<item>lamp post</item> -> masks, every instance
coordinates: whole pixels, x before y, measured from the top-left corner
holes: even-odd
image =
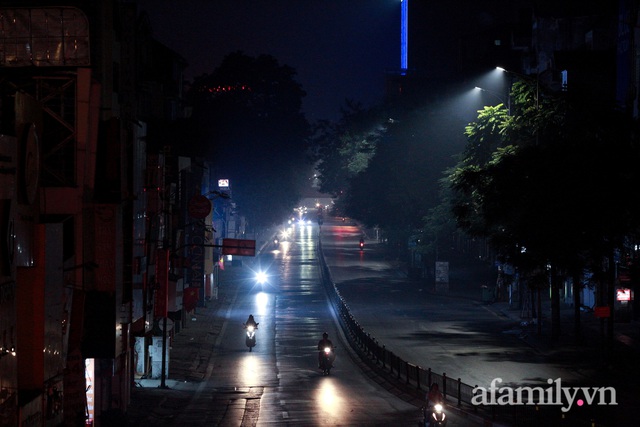
[[[526,81],[534,81],[533,77],[515,72],[513,71],[507,70],[501,67],[496,67],[496,69],[505,73],[514,75]],[[535,78],[535,105],[537,111],[539,107],[539,73],[536,73]]]
[[[230,193],[216,190],[212,190],[204,194],[208,197],[212,204],[211,227],[211,238],[210,242],[214,244],[211,255],[213,264],[211,272],[207,281],[205,281],[205,301],[218,298],[219,276],[219,262],[221,257],[218,248],[216,248],[216,233],[220,232],[220,237],[226,237],[226,226],[225,215],[226,207],[223,205],[222,214],[217,218],[221,221],[220,226],[216,231],[216,210],[214,200],[219,199],[227,200],[231,199]],[[210,295],[206,295],[208,291]]]
[[[539,79],[540,73],[537,72],[535,76],[535,110],[537,115],[539,112],[539,100],[540,88]],[[496,69],[505,73],[511,74],[516,76],[522,80],[531,82],[534,81],[534,77],[507,70],[501,67],[496,67]],[[539,141],[539,134],[538,117],[536,116],[535,121],[535,144],[538,145]]]
[[[178,253],[182,249],[195,246],[192,244],[186,244],[170,250],[165,248],[158,249],[156,260],[156,277],[163,281],[161,288],[163,291],[162,322],[160,326],[162,330],[161,373],[161,380],[159,388],[168,389],[166,383],[167,345],[168,319],[167,306],[168,302],[167,298],[170,264],[170,255]],[[189,200],[188,207],[188,214],[194,221],[189,222],[177,228],[185,230],[188,229],[194,230],[195,228],[206,232],[209,228],[214,232],[213,224],[210,225],[205,223],[205,219],[210,213],[213,207],[212,200],[219,198],[230,199],[229,194],[215,190],[202,194],[196,194]],[[217,247],[214,245],[209,245],[200,243],[198,245],[203,251],[205,247]],[[185,310],[183,309],[181,322],[185,325]],[[183,283],[183,294],[185,290]],[[206,197],[212,195],[214,197]]]
[[[496,98],[501,104],[506,105],[510,115],[510,97],[507,96],[507,100],[505,103],[505,99],[497,92],[476,86],[473,89],[479,91],[484,92]]]

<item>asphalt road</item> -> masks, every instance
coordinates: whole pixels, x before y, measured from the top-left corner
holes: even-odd
[[[376,381],[375,374],[367,371],[341,336],[321,282],[317,248],[318,226],[295,226],[289,239],[266,251],[250,264],[245,264],[246,279],[237,282],[238,290],[229,311],[225,326],[216,345],[215,366],[201,387],[202,394],[212,390],[215,405],[228,405],[228,413],[220,425],[365,426],[417,426],[421,417],[419,408],[420,402],[409,396],[403,397]],[[325,330],[335,344],[337,359],[330,375],[324,377],[317,368],[317,343]],[[259,323],[256,346],[250,353],[245,345],[242,324],[250,312]],[[467,419],[463,421],[455,414],[449,414],[449,426],[476,425]],[[267,271],[268,283],[259,286],[253,279],[253,273],[260,270]],[[231,399],[219,391],[226,391],[235,397]]]
[[[568,383],[572,378],[580,385],[614,384],[619,406],[573,407],[567,417],[557,421],[563,426],[637,426],[634,415],[639,393],[633,357],[626,362],[627,352],[620,354],[621,365],[594,373],[592,362],[594,355],[577,346],[537,347],[534,340],[524,337],[518,322],[494,305],[488,306],[463,292],[435,293],[424,281],[408,280],[370,238],[362,252],[357,247],[362,230],[353,224],[326,219],[322,229],[315,225],[297,226],[288,239],[263,251],[259,257],[244,260],[243,266],[231,266],[222,273],[219,298],[204,308],[174,337],[167,387],[159,387],[160,379],[138,379],[133,401],[124,419],[102,422],[102,426],[288,426],[417,426],[422,398],[386,378],[361,360],[346,342],[329,303],[320,275],[321,255],[326,259],[332,278],[359,323],[380,343],[405,360],[472,385],[489,386],[493,379],[502,378],[500,386],[539,383],[558,378]],[[323,376],[317,368],[316,344],[326,330],[337,347],[337,360],[330,376]],[[447,407],[449,426],[491,425],[452,407]],[[245,345],[243,323],[251,312],[259,323],[256,347],[250,352]],[[257,285],[253,274],[264,269],[269,275],[267,284]],[[495,425],[526,425],[521,422],[509,423],[499,416]],[[318,238],[322,240],[323,255],[318,253]],[[529,425],[542,425],[534,420]]]
[[[373,254],[368,246],[363,252],[357,249],[360,231],[356,226],[344,226],[338,222],[322,228],[323,251],[333,279],[341,294],[347,301],[352,312],[358,320],[375,337],[402,358],[439,373],[444,373],[471,385],[488,385],[493,378],[502,377],[504,384],[542,381],[545,385],[547,379],[560,377],[571,382],[591,376],[592,371],[560,364],[546,364],[544,358],[512,332],[516,324],[475,299],[453,297],[428,291],[428,284],[418,281],[412,281],[388,268],[389,262]]]
[[[598,420],[592,425],[634,425],[632,410],[639,398],[636,383],[624,368],[617,372],[596,370],[597,355],[583,347],[564,343],[556,347],[534,345],[525,336],[533,331],[520,327],[517,316],[509,316],[495,306],[483,304],[480,298],[480,282],[466,294],[458,292],[438,293],[424,280],[410,280],[393,267],[393,260],[385,259],[377,249],[375,239],[368,238],[363,252],[358,249],[358,242],[364,231],[348,221],[325,221],[321,233],[323,253],[334,283],[360,325],[382,345],[405,360],[438,373],[444,373],[472,386],[490,387],[492,382],[499,378],[499,385],[514,388],[523,385],[536,385],[549,388],[548,381],[560,379],[563,385],[595,387],[614,386],[618,405],[573,406],[563,425],[591,425],[592,419]],[[570,419],[575,419],[575,424],[570,424]]]

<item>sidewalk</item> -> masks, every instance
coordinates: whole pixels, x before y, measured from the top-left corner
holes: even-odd
[[[230,393],[242,393],[244,390],[219,390],[208,393],[209,399],[198,399],[203,382],[210,373],[207,369],[214,369],[211,362],[219,346],[218,340],[234,297],[231,284],[244,278],[254,259],[244,258],[242,264],[235,266],[229,262],[219,274],[220,283],[217,299],[206,302],[204,307],[198,307],[195,311],[195,320],[189,315],[179,333],[175,333],[170,343],[169,360],[169,371],[163,385],[161,379],[136,379],[129,406],[125,415],[102,421],[102,427],[174,426],[183,424],[196,425],[205,421],[206,425],[221,426],[242,426],[244,411],[236,411],[228,406],[213,404],[213,401],[227,401]],[[256,241],[258,254],[263,251],[272,243],[271,237],[276,231],[269,229],[263,232],[261,238]],[[185,409],[187,405],[198,407],[197,411],[190,413]]]
[[[605,384],[615,384],[617,388],[630,390],[636,396],[640,379],[640,367],[636,362],[640,354],[640,322],[636,320],[628,322],[614,322],[614,335],[611,343],[606,340],[606,321],[602,322],[593,312],[580,310],[580,335],[576,336],[575,329],[574,308],[567,303],[561,302],[560,313],[560,336],[555,343],[551,336],[551,300],[545,292],[541,306],[542,320],[540,333],[537,324],[527,317],[522,317],[522,311],[517,303],[511,304],[506,301],[484,302],[482,286],[496,283],[497,271],[485,263],[454,260],[449,265],[450,278],[449,291],[445,294],[453,299],[467,299],[483,305],[505,321],[505,333],[513,334],[530,346],[536,355],[544,357],[549,363],[575,361],[575,368],[593,372],[595,376],[584,380]]]
[[[455,264],[449,267],[456,271],[451,273],[453,278],[450,288],[450,295],[460,297],[471,298],[481,303],[486,304],[489,309],[517,323],[522,329],[531,345],[545,349],[560,345],[573,344],[591,345],[600,344],[601,332],[601,322],[592,311],[581,310],[580,319],[582,333],[579,341],[574,332],[574,306],[564,302],[560,302],[560,311],[561,327],[560,338],[555,346],[551,339],[550,331],[551,323],[551,301],[547,294],[543,295],[541,307],[542,317],[542,332],[538,334],[537,325],[532,323],[530,318],[521,316],[522,310],[517,302],[511,304],[507,301],[498,301],[487,303],[483,301],[482,285],[495,283],[497,273],[493,268],[479,264],[468,266]],[[614,338],[616,346],[630,350],[640,354],[640,322],[636,321],[614,322]],[[521,322],[527,322],[526,326]]]
[[[139,379],[135,381],[136,387],[132,392],[131,403],[125,416],[120,420],[114,420],[112,424],[101,424],[108,426],[113,425],[118,427],[133,426],[162,426],[177,425],[180,420],[177,409],[185,406],[197,393],[202,382],[206,377],[210,362],[216,351],[216,340],[220,334],[232,299],[228,287],[220,285],[218,299],[206,302],[206,306],[197,308],[195,312],[195,321],[188,317],[185,326],[176,334],[171,342],[169,358],[169,372],[163,389],[160,379]],[[246,267],[229,266],[220,272],[221,283],[227,285],[240,278]],[[207,405],[207,421],[218,426],[223,418],[229,419],[228,414],[215,412],[218,407],[222,412],[227,410],[225,406],[213,405],[209,402],[203,403]],[[234,425],[241,425],[243,419],[239,417]]]

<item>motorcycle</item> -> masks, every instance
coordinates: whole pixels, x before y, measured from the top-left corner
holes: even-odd
[[[424,422],[424,427],[445,427],[447,421],[442,404],[437,404],[431,406],[427,409],[423,408]]]
[[[333,361],[335,358],[332,347],[326,346],[322,351],[322,355],[320,361],[320,368],[324,375],[329,375],[332,367]]]
[[[257,322],[254,327],[254,325],[247,325],[245,324],[244,326],[246,330],[246,337],[245,341],[246,345],[251,353],[252,349],[256,344],[255,332],[256,332],[258,326]]]

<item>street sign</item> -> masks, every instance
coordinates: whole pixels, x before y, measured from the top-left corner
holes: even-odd
[[[225,238],[223,239],[222,252],[223,255],[254,256],[255,256],[255,240],[235,239]]]
[[[170,332],[172,330],[174,326],[174,322],[172,319],[166,318],[166,332]],[[160,318],[158,322],[158,326],[161,331],[165,331],[164,326],[165,320],[164,318]]]
[[[208,198],[203,195],[195,195],[189,200],[188,207],[188,212],[191,217],[197,219],[203,219],[207,217],[211,211],[212,207],[211,202]]]

